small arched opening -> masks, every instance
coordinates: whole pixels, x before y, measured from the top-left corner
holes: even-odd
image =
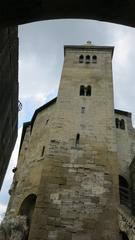
[[[85,62],[88,63],[90,63],[90,55],[87,55],[86,58]]]
[[[92,63],[97,63],[97,56],[95,55],[93,56],[92,57]]]
[[[91,86],[89,84],[86,89],[86,96],[91,96]]]
[[[84,57],[85,56],[81,55],[79,57],[79,63],[83,63],[84,61]]]
[[[85,94],[85,88],[82,84],[80,87],[80,96],[84,96]]]

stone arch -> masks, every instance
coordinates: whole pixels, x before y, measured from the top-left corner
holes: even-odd
[[[34,0],[20,1],[14,0],[14,8],[12,1],[6,1],[6,2],[2,0],[0,4],[0,26],[18,25],[30,22],[45,20],[52,19],[72,18],[81,19],[91,19],[116,23],[122,24],[135,27],[134,13],[135,9],[135,3],[131,0],[127,1],[123,0],[121,4],[121,0],[109,1],[102,0],[100,1],[90,1],[86,0],[85,4],[81,1],[74,0],[74,4],[70,1],[57,1],[53,2],[53,6],[51,1],[39,0]]]
[[[36,194],[31,194],[27,196],[23,201],[21,205],[19,210],[18,215],[23,216],[25,216],[27,220],[27,230],[24,235],[24,239],[23,237],[24,240],[28,240],[30,229],[31,224],[32,220],[32,218],[34,211],[37,197]]]
[[[23,201],[21,205],[18,213],[19,215],[23,215],[27,217],[28,223],[29,227],[30,226],[32,218],[32,217],[34,210],[36,202],[37,197],[36,194],[31,194],[27,196]]]

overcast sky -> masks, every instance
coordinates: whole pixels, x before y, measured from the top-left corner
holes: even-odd
[[[20,90],[19,97],[23,105],[23,109],[20,113],[19,118],[19,138],[15,149],[12,155],[9,167],[7,172],[2,190],[0,194],[0,220],[5,211],[9,197],[8,193],[12,180],[12,168],[16,166],[17,156],[22,126],[23,122],[31,119],[35,109],[55,97],[57,94],[61,73],[63,61],[63,49],[64,45],[71,45],[84,44],[89,40],[95,45],[106,45],[115,47],[113,61],[113,70],[114,96],[115,108],[131,112],[132,114],[134,127],[135,125],[135,106],[134,102],[135,96],[135,49],[134,45],[135,41],[135,29],[119,25],[95,21],[87,20],[55,20],[51,21],[46,21],[23,25],[19,27],[19,80]]]

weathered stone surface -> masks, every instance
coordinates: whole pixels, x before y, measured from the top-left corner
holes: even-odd
[[[5,217],[5,218],[1,224],[0,227],[0,240],[22,240],[26,238],[28,233],[27,218],[24,216],[15,216],[17,217],[7,216],[9,217]]]
[[[14,181],[17,181],[15,188],[13,188],[7,214],[14,208],[16,217],[24,200],[31,194],[35,194],[37,197],[35,208],[33,215],[30,221],[30,227],[29,240],[58,240],[62,239],[75,240],[99,239],[99,232],[101,240],[114,240],[119,239],[118,218],[117,208],[119,204],[119,196],[118,192],[119,188],[118,177],[120,173],[128,180],[127,162],[129,165],[132,160],[131,155],[134,155],[134,135],[131,136],[131,121],[130,116],[126,116],[124,111],[114,113],[112,77],[112,59],[113,47],[98,47],[90,45],[82,46],[65,46],[65,57],[58,97],[51,102],[37,110],[34,115],[31,122],[27,123],[24,127],[20,153],[16,172],[14,176]],[[97,63],[79,63],[79,56],[83,54],[85,59],[86,55],[97,56]],[[115,117],[123,117],[126,125],[126,129],[116,129],[115,124]],[[80,96],[80,85],[91,86],[91,96]],[[129,143],[123,148],[127,138]],[[82,112],[82,107],[85,107],[85,112]],[[79,133],[79,142],[76,140]],[[125,160],[126,164],[122,164]]]
[[[134,240],[135,238],[135,217],[133,216],[132,215],[131,211],[123,206],[120,206],[118,209],[119,225],[120,231],[126,233],[127,236],[129,240]]]

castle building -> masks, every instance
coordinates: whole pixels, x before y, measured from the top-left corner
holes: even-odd
[[[11,196],[6,216],[11,216],[15,219],[18,216],[26,216],[27,220],[28,230],[25,239],[34,240],[99,240],[99,238],[103,240],[130,239],[134,237],[134,222],[133,217],[135,213],[135,199],[134,195],[135,189],[134,165],[135,147],[135,131],[132,126],[131,117],[131,113],[119,110],[114,110],[112,66],[112,59],[114,48],[109,46],[95,46],[90,43],[79,46],[64,46],[64,62],[58,95],[59,96],[36,110],[31,121],[31,122],[24,123],[17,166],[13,171],[15,172],[13,182],[10,191]]]

